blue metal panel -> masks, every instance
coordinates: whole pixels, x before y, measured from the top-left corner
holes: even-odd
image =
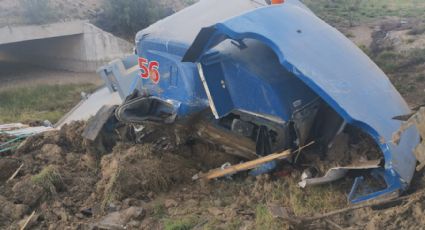
[[[208,92],[210,92],[212,99],[211,103],[215,104],[211,106],[215,110],[214,112],[216,116],[220,116],[222,114],[228,114],[234,107],[233,101],[228,88],[229,84],[226,84],[223,69],[220,62],[215,62],[215,63],[204,66],[202,70],[204,73],[208,73],[208,76],[212,75],[215,77],[206,77],[205,80],[208,87]]]
[[[386,176],[390,178],[389,192],[405,187],[412,179],[416,162],[412,151],[419,142],[419,136],[416,129],[412,128],[405,133],[399,146],[390,143],[392,135],[400,126],[402,122],[391,119],[395,116],[411,112],[406,103],[383,72],[354,44],[335,29],[324,22],[298,3],[292,5],[292,1],[285,4],[261,8],[212,26],[215,30],[207,40],[195,42],[186,55],[185,60],[195,59],[198,61],[202,60],[203,55],[228,38],[239,41],[247,38],[258,40],[268,46],[277,54],[280,64],[301,80],[323,99],[349,123],[362,129],[372,136],[380,147],[385,157]]]
[[[206,95],[199,77],[196,65],[192,63],[182,63],[181,58],[188,46],[179,43],[167,42],[157,39],[144,38],[144,39],[138,41],[137,46],[138,55],[151,61],[158,61],[160,64],[158,69],[161,77],[158,85],[149,79],[144,79],[140,78],[141,84],[136,88],[142,93],[149,96],[156,96],[162,99],[175,101],[179,108],[177,108],[178,117],[184,117],[208,108],[209,104]]]
[[[294,110],[303,106],[314,100],[317,96],[314,92],[291,73],[281,67],[276,56],[272,50],[263,44],[255,40],[244,40],[244,46],[242,49],[230,42],[221,45],[216,49],[220,51],[203,59],[203,71],[211,93],[219,117],[224,117],[233,110],[241,110],[269,117],[274,117],[276,121],[285,122],[291,120]],[[224,94],[230,94],[227,98],[223,98]],[[229,105],[228,101],[233,102]]]

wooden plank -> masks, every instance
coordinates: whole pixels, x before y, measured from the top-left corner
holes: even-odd
[[[202,120],[197,122],[195,127],[197,135],[201,138],[220,145],[228,147],[232,151],[226,151],[226,153],[240,157],[249,160],[257,159],[258,157],[255,150],[256,146],[254,141],[246,137],[238,135],[229,131],[225,129],[212,124],[207,120]]]
[[[199,175],[199,179],[204,179],[209,180],[225,176],[231,174],[237,173],[237,172],[249,170],[257,167],[265,163],[271,162],[271,161],[279,159],[285,159],[291,157],[293,154],[290,149],[278,154],[273,154],[254,160],[242,163],[237,165],[229,166],[228,168],[222,169],[221,168],[212,170],[205,174],[203,174]]]
[[[14,179],[20,171],[24,165],[25,164],[21,164],[20,166],[14,173],[7,181],[8,182]]]
[[[35,211],[32,212],[32,213],[27,219],[23,225],[20,229],[21,230],[25,230],[25,229],[35,214]]]

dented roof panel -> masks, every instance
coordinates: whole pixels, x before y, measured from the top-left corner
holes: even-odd
[[[266,5],[264,0],[214,0],[201,0],[201,1],[176,13],[157,22],[145,29],[139,32],[136,36],[136,43],[146,37],[153,38],[158,38],[165,41],[171,41],[189,45],[192,43],[201,28],[213,25],[216,23],[224,20],[258,8]]]

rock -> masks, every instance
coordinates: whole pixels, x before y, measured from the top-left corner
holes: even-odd
[[[115,212],[120,210],[121,208],[121,206],[117,204],[113,203],[109,203],[107,207],[107,211],[110,212]]]
[[[170,199],[166,199],[168,200],[165,200],[164,204],[165,208],[169,209],[167,208],[177,207],[178,205],[178,203],[174,200]]]
[[[220,216],[224,214],[224,211],[216,207],[210,207],[212,208],[208,208],[208,212],[213,215],[217,217],[218,216]]]
[[[290,214],[288,213],[290,213],[289,209],[278,205],[276,205],[272,204],[268,206],[268,209],[271,214],[273,217],[274,218],[289,218]]]
[[[130,208],[123,210],[119,212],[115,212],[111,213],[105,217],[99,222],[94,225],[100,228],[111,229],[125,229],[127,224],[134,220],[134,221],[139,220],[141,220],[144,216],[144,209],[140,207],[130,207]],[[135,224],[135,222],[132,223]]]
[[[138,220],[142,219],[143,218],[145,213],[144,214],[144,209],[140,207],[130,207],[122,212],[123,216],[127,221],[131,219]]]
[[[75,218],[76,217],[79,219],[84,219],[85,217],[82,213],[79,213],[75,214]]]
[[[130,221],[127,225],[129,227],[133,229],[138,229],[140,227],[141,223],[139,221],[134,220]]]
[[[80,208],[80,213],[87,217],[92,217],[93,213],[92,208],[82,208],[81,210]]]

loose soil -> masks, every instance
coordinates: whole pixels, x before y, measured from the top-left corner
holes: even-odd
[[[111,135],[102,135],[95,141],[87,141],[80,136],[86,126],[83,121],[64,126],[60,131],[54,131],[31,137],[22,143],[18,150],[0,159],[0,228],[9,229],[19,229],[34,210],[35,214],[30,220],[27,229],[209,229],[295,229],[302,227],[292,225],[279,217],[278,209],[290,216],[309,216],[349,206],[345,197],[352,184],[352,177],[327,185],[302,190],[296,186],[302,171],[287,164],[282,166],[281,170],[270,175],[251,177],[244,173],[237,174],[230,179],[221,179],[209,182],[192,181],[192,176],[200,171],[206,171],[217,167],[227,162],[236,163],[240,160],[221,152],[219,148],[210,144],[191,141],[178,145],[163,145],[154,140],[146,140],[142,143],[135,143],[128,127],[122,126]],[[396,206],[377,209],[362,209],[330,218],[338,226],[364,229],[420,229],[423,225],[424,195],[417,195]],[[425,185],[425,178],[421,172],[415,178],[410,193],[421,191]],[[310,225],[302,226],[303,229],[328,229],[332,227],[326,221],[318,221]],[[13,180],[5,182],[22,163],[24,166]],[[168,129],[165,139],[171,136]]]

